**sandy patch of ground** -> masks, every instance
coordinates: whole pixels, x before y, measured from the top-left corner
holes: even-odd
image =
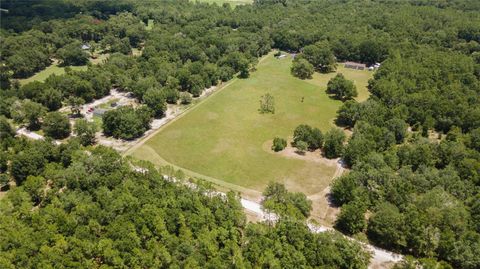
[[[306,161],[319,163],[330,166],[335,166],[336,168],[335,172],[332,178],[336,178],[342,175],[346,169],[340,158],[334,159],[329,159],[325,158],[320,150],[313,151],[308,151],[302,154],[297,153],[295,148],[291,145],[293,138],[289,138],[285,149],[279,152],[274,152],[271,148],[273,144],[273,140],[266,141],[262,146],[263,150],[269,153],[282,156],[281,157],[298,159]],[[319,192],[306,197],[312,201],[312,206],[311,219],[315,220],[319,223],[328,227],[332,227],[341,208],[336,207],[332,202],[330,192],[330,186]],[[284,184],[288,188],[289,180],[285,180]]]

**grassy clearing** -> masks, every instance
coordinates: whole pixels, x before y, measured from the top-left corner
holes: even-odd
[[[35,81],[40,81],[42,82],[46,80],[49,76],[53,74],[60,75],[65,73],[65,67],[61,67],[56,63],[54,63],[43,70],[26,79],[19,79],[20,84],[22,85]],[[86,66],[70,66],[71,69],[76,70],[86,70],[88,66],[84,65]]]
[[[154,24],[154,20],[152,19],[148,19],[147,25],[146,26],[146,30],[148,31],[153,29]]]
[[[251,4],[253,3],[253,0],[191,0],[194,1],[204,2],[211,3],[218,3],[216,4],[221,5],[224,3],[229,3],[234,6],[238,5]]]
[[[270,180],[283,183],[292,190],[304,192],[310,194],[322,191],[330,182],[336,167],[303,160],[285,158],[264,149],[263,145],[277,135],[283,137],[291,136],[294,128],[299,124],[306,123],[326,131],[333,126],[333,119],[341,102],[330,98],[325,94],[326,83],[333,74],[324,75],[318,74],[311,80],[299,80],[290,74],[291,58],[275,59],[271,53],[265,60],[258,65],[258,69],[249,79],[237,80],[193,108],[183,116],[165,126],[154,136],[130,153],[137,158],[148,160],[158,165],[173,164],[177,167],[185,168],[187,173],[194,176],[206,175],[204,178],[215,183],[234,189],[251,189],[261,191]],[[276,114],[262,114],[258,113],[260,97],[266,93],[274,95]],[[339,70],[349,79],[356,79],[350,76],[362,77],[361,81],[367,81],[371,74],[367,71],[344,70],[341,66]],[[359,88],[360,96],[365,96],[368,91],[364,88]]]

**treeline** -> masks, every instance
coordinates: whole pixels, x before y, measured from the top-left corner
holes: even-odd
[[[353,129],[353,134],[344,150],[343,159],[353,170],[335,181],[331,189],[335,201],[343,206],[337,224],[338,228],[349,234],[365,232],[372,241],[383,247],[421,257],[434,258],[446,261],[456,268],[479,268],[478,256],[480,252],[480,148],[478,142],[480,138],[480,62],[476,53],[469,57],[457,52],[436,50],[431,48],[416,48],[392,54],[382,65],[368,86],[372,95],[366,102],[347,101],[339,110],[337,121]]]
[[[181,182],[186,179],[168,167],[157,171],[150,163],[136,163],[121,157],[115,150],[103,147],[83,148],[75,138],[57,147],[49,141],[29,141],[13,137],[14,133],[6,122],[1,121],[0,178],[13,177],[17,182],[0,201],[0,268],[79,267],[212,268],[247,268],[268,267],[291,268],[298,267],[367,268],[369,256],[360,245],[334,233],[313,234],[302,220],[281,219],[273,226],[266,223],[247,224],[238,195],[231,192],[225,196],[208,195],[212,189],[200,183],[194,190],[181,183],[173,183],[164,179],[164,175],[175,176]]]

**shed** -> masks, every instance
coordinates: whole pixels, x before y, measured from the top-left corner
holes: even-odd
[[[365,70],[363,69],[367,68],[365,64],[354,62],[345,62],[345,68],[349,68],[359,70]]]
[[[83,44],[81,47],[82,50],[88,50],[92,47],[91,46],[87,44]]]

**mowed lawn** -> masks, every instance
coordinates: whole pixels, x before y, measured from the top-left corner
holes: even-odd
[[[46,80],[51,74],[61,75],[65,73],[65,67],[60,67],[58,64],[54,63],[53,64],[47,67],[43,70],[26,79],[19,79],[20,84],[22,85],[35,81],[40,81],[42,82]],[[83,66],[70,66],[71,69],[76,71],[81,70],[86,70],[87,66],[85,65]]]
[[[216,3],[220,5],[224,3],[229,3],[234,6],[236,5],[251,4],[253,3],[253,0],[191,0],[194,1],[204,2],[211,3]]]
[[[277,59],[271,54],[258,65],[257,70],[247,79],[237,79],[229,85],[193,108],[183,116],[163,127],[160,131],[131,153],[135,157],[153,162],[158,165],[170,164],[193,171],[195,176],[204,175],[215,181],[219,180],[245,188],[262,191],[269,181],[275,181],[283,183],[291,190],[312,194],[323,190],[330,182],[336,167],[315,162],[279,156],[265,149],[268,142],[276,136],[285,137],[291,136],[295,127],[303,123],[318,127],[323,131],[329,130],[333,126],[333,120],[340,105],[340,101],[330,99],[325,92],[327,82],[334,74],[318,74],[311,80],[300,80],[290,75],[291,57]],[[364,85],[372,73],[368,71],[345,70],[341,66],[339,70],[348,78],[354,79],[361,83],[360,96],[368,96]],[[275,101],[275,114],[262,114],[258,113],[260,97],[267,93],[273,94]]]

